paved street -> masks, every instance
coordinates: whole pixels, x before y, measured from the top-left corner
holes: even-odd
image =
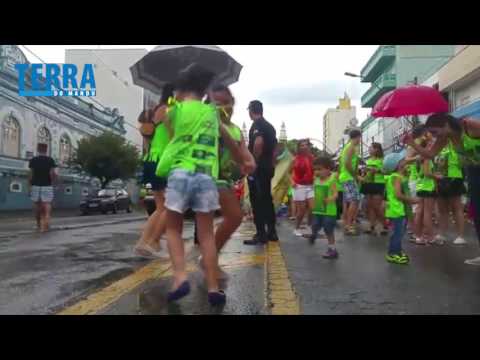
[[[280,243],[271,243],[266,247],[248,247],[243,245],[243,240],[252,237],[254,228],[251,223],[245,222],[220,256],[220,263],[230,275],[229,281],[222,284],[228,294],[227,304],[221,308],[211,308],[207,302],[203,276],[197,266],[198,250],[193,244],[191,223],[186,223],[185,234],[192,293],[176,304],[168,305],[165,300],[171,279],[171,265],[168,259],[144,260],[133,255],[131,251],[144,220],[134,220],[131,214],[90,218],[96,225],[80,224],[78,228],[52,231],[46,234],[31,233],[0,238],[0,314],[278,314],[480,314],[480,268],[463,265],[463,260],[478,251],[472,234],[468,233],[469,245],[461,247],[450,245],[420,247],[406,243],[405,247],[411,258],[411,265],[405,266],[388,264],[384,259],[387,237],[370,237],[364,236],[344,238],[337,229],[340,258],[335,261],[323,259],[321,255],[326,248],[326,239],[319,239],[312,247],[305,238],[293,237],[291,223],[284,221],[279,224]]]

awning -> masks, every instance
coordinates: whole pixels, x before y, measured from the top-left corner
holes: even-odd
[[[468,117],[469,116],[476,117],[480,118],[480,100],[466,106],[460,108],[451,113],[454,116],[458,118]]]

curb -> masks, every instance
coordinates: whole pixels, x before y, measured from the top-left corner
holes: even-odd
[[[50,232],[53,231],[68,230],[84,228],[95,226],[101,226],[118,224],[123,223],[127,223],[134,222],[142,220],[146,220],[147,218],[145,215],[140,217],[114,220],[107,222],[101,222],[85,223],[76,225],[54,226],[51,227]],[[0,239],[4,238],[15,237],[22,235],[36,234],[36,231],[25,231],[23,232],[17,232],[13,234],[4,234],[0,233]]]

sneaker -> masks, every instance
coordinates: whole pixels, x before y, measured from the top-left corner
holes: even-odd
[[[251,240],[246,240],[242,243],[245,245],[263,245],[267,243],[267,241],[266,236],[255,235]]]
[[[435,236],[434,240],[437,242],[445,242],[447,239],[442,235],[439,234]]]
[[[334,259],[338,258],[338,253],[336,249],[328,248],[327,252],[321,257],[329,259]]]
[[[401,255],[396,254],[390,255],[392,254],[387,254],[386,256],[386,260],[391,263],[400,264],[405,265],[409,263],[409,259],[406,255],[402,253]]]
[[[453,242],[453,244],[458,245],[462,245],[467,244],[466,240],[465,239],[461,237],[457,237]]]
[[[303,235],[303,234],[300,229],[295,229],[293,233],[294,235],[298,237],[302,237]]]
[[[465,264],[472,265],[480,266],[480,257],[476,257],[478,258],[470,259],[465,261]]]
[[[420,245],[426,245],[426,241],[422,238],[416,238],[415,240],[415,244]]]

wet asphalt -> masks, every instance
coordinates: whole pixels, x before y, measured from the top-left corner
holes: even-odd
[[[467,227],[466,239],[469,243],[464,246],[456,246],[450,243],[454,240],[453,234],[449,234],[449,243],[443,246],[421,246],[412,244],[404,240],[404,251],[410,256],[410,265],[397,265],[386,262],[385,257],[388,244],[388,236],[378,237],[364,234],[356,237],[344,237],[340,228],[336,229],[337,247],[340,256],[336,261],[321,258],[327,247],[327,241],[324,237],[317,240],[314,245],[310,245],[307,239],[293,236],[293,225],[287,221],[283,221],[278,229],[281,240],[281,248],[285,258],[290,278],[299,297],[302,313],[308,315],[318,314],[322,315],[343,314],[398,314],[480,314],[480,267],[463,264],[465,259],[476,257],[480,252],[476,238],[472,231],[471,225]]]
[[[479,248],[471,228],[467,227],[467,246],[417,246],[404,240],[404,248],[412,260],[408,266],[389,264],[384,259],[389,237],[362,236],[345,238],[340,228],[336,230],[339,260],[328,260],[321,257],[328,245],[324,237],[311,246],[306,239],[293,236],[292,223],[280,220],[278,227],[281,248],[292,284],[299,299],[301,312],[308,315],[359,314],[480,314],[480,268],[463,264],[466,258],[478,256]],[[132,248],[138,238],[144,220],[134,220],[133,215],[114,219],[102,217],[60,220],[58,226],[72,223],[80,227],[53,231],[43,234],[35,233],[6,235],[0,238],[0,314],[55,314],[100,292],[110,285],[134,275],[144,267],[152,264],[151,260],[140,258],[132,254]],[[242,241],[254,235],[252,223],[245,222],[221,254],[220,261],[231,278],[222,284],[227,294],[226,306],[213,308],[209,305],[203,276],[197,265],[199,251],[193,244],[193,225],[187,221],[184,234],[187,245],[191,250],[188,255],[192,293],[175,304],[166,304],[166,295],[171,285],[171,272],[160,276],[147,278],[134,288],[126,292],[114,301],[98,309],[97,314],[120,315],[212,314],[237,315],[260,315],[269,313],[265,303],[265,250],[263,246],[244,246]]]

